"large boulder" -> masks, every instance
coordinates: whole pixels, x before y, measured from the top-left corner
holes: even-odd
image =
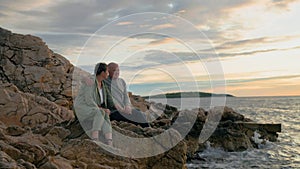
[[[70,108],[72,104],[72,75],[74,67],[69,61],[62,56],[51,51],[41,39],[36,36],[16,34],[4,29],[0,28],[0,83],[11,83],[15,85],[23,92],[27,92],[39,96],[44,96],[49,100],[57,103],[63,106]]]

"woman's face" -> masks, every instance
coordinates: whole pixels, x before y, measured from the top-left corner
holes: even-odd
[[[104,71],[103,72],[102,70],[101,75],[103,78],[103,79],[107,79],[109,74],[108,70]]]

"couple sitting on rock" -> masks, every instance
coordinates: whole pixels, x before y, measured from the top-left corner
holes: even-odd
[[[119,78],[119,68],[118,64],[114,63],[110,63],[107,65],[104,63],[99,63],[95,66],[94,73],[94,78],[84,78],[83,83],[81,87],[75,100],[74,108],[77,116],[80,122],[88,121],[92,124],[89,135],[95,140],[99,141],[99,136],[100,130],[104,134],[106,142],[108,145],[112,146],[112,129],[110,120],[123,121],[129,122],[138,125],[142,127],[149,127],[144,114],[136,109],[132,109],[131,106],[130,100],[128,96],[127,89],[125,81],[121,78]],[[85,126],[82,127],[85,129]]]

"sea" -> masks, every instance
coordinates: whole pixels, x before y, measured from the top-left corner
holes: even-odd
[[[261,144],[262,141],[258,138],[257,134],[254,138],[259,145],[259,149],[252,148],[242,152],[226,152],[219,148],[211,148],[209,142],[206,143],[206,150],[198,154],[204,160],[194,160],[186,165],[188,169],[202,168],[208,168],[225,169],[240,168],[244,169],[253,168],[283,169],[296,168],[300,168],[300,96],[291,96],[287,97],[279,96],[277,97],[227,97],[221,99],[225,105],[232,108],[237,112],[259,123],[281,123],[282,127],[282,131],[279,133],[278,142],[272,142],[266,141],[266,144]],[[165,98],[157,99],[159,98],[151,99],[147,101],[153,101],[157,103],[169,104],[178,108],[179,109],[191,109],[199,107],[199,106],[207,110],[212,107],[213,107],[212,98],[201,98],[199,105],[195,98]]]

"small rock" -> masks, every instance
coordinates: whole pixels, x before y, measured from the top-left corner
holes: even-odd
[[[11,126],[7,127],[6,131],[8,135],[15,136],[19,136],[25,133],[27,131],[25,129],[19,126]]]

